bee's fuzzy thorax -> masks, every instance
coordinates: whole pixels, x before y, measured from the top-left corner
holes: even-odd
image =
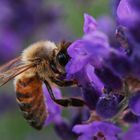
[[[50,41],[40,41],[42,42],[38,42],[31,45],[26,49],[23,51],[22,56],[22,60],[27,62],[29,59],[42,58],[49,58],[49,55],[50,57],[53,51],[53,49],[55,49],[58,47],[55,45],[56,44]]]

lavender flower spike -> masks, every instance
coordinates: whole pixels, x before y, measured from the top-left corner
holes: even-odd
[[[76,74],[75,78],[79,83],[84,79],[80,79],[80,77],[86,77],[82,74],[84,73],[85,74],[86,72],[86,76],[88,76],[89,81],[87,81],[87,84],[91,82],[91,80],[94,84],[95,85],[93,86],[98,88],[98,91],[102,91],[104,85],[101,79],[102,78],[99,78],[95,71],[97,69],[102,69],[105,63],[105,60],[109,59],[110,56],[112,52],[116,52],[115,51],[109,44],[108,38],[107,35],[102,32],[98,30],[97,25],[94,18],[86,14],[85,13],[84,24],[84,29],[85,35],[84,33],[83,38],[77,40],[71,44],[67,50],[68,53],[71,58],[67,65],[66,66],[67,78],[72,77]],[[88,69],[90,65],[90,71],[84,72]],[[94,27],[96,28],[91,28]]]

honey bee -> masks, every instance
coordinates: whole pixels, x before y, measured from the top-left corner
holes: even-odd
[[[0,67],[0,86],[2,86],[8,82],[10,80],[14,78],[14,83],[16,94],[16,99],[20,109],[21,110],[24,117],[28,122],[31,126],[38,130],[42,129],[45,123],[45,121],[48,116],[48,112],[47,108],[45,104],[45,99],[42,88],[42,86],[43,82],[46,86],[50,95],[51,99],[56,103],[60,105],[65,107],[72,106],[79,107],[77,106],[82,106],[85,104],[83,100],[76,98],[70,98],[56,99],[52,91],[51,84],[55,84],[59,86],[70,86],[76,84],[75,80],[68,81],[66,78],[65,66],[68,62],[70,58],[68,54],[67,53],[67,49],[71,43],[62,41],[60,44],[56,44],[52,42],[48,41],[41,41],[36,43],[35,43],[26,48],[22,53],[21,56],[16,58],[12,60],[6,64]]]

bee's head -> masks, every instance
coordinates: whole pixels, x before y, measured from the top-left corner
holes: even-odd
[[[56,59],[57,63],[63,67],[65,67],[68,62],[70,59],[70,57],[67,52],[67,49],[71,43],[69,42],[64,42],[64,41],[60,44],[60,48],[58,53],[57,54]]]
[[[70,59],[70,58],[67,52],[67,49],[71,43],[67,42],[63,42],[65,41],[61,42],[58,46],[58,50],[57,48],[56,51],[54,49],[54,54],[50,62],[51,69],[56,73],[63,74],[65,74],[65,67],[68,62]]]

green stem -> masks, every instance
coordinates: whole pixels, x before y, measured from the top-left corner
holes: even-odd
[[[119,112],[110,120],[113,122],[117,122],[123,111],[127,108],[129,99],[131,94],[130,93],[127,83],[124,83],[124,86],[123,90],[125,94],[125,96],[123,100],[119,103]]]

